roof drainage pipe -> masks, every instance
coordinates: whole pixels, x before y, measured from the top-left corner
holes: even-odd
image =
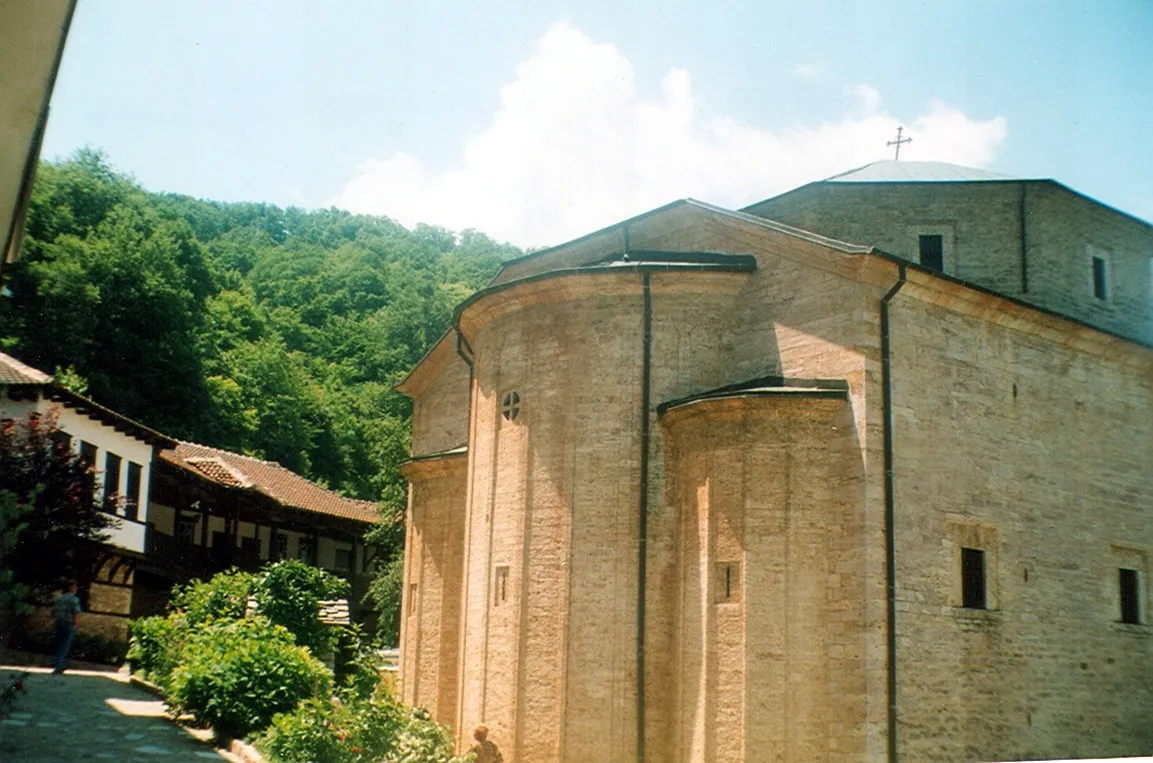
[[[891,380],[891,369],[890,304],[907,281],[907,266],[900,262],[898,280],[883,297],[880,304],[882,385],[882,401],[884,422],[883,435],[884,489],[885,513],[885,543],[887,666],[887,758],[890,763],[898,761],[897,716],[897,687],[895,539],[893,418]]]

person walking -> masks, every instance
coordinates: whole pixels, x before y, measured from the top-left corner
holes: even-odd
[[[54,601],[52,608],[52,612],[55,625],[55,647],[54,674],[61,674],[66,670],[71,647],[79,614],[83,610],[77,593],[77,584],[73,581],[68,581],[61,592]]]

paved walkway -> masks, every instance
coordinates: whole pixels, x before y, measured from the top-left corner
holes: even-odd
[[[192,762],[238,760],[227,753],[221,753],[166,718],[162,702],[150,694],[130,684],[126,675],[84,670],[69,671],[58,677],[45,668],[0,665],[0,682],[6,683],[10,674],[27,670],[26,693],[18,696],[13,711],[6,719],[0,719],[0,761],[7,763],[36,763],[109,760],[126,763],[167,761]]]

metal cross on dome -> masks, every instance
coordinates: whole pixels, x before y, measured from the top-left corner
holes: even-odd
[[[897,139],[887,142],[886,146],[895,146],[895,160],[899,161],[899,153],[902,144],[906,144],[911,142],[912,138],[902,138],[903,126],[898,126]]]

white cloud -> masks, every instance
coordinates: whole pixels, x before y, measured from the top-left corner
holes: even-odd
[[[877,89],[861,83],[847,89],[856,106],[838,121],[771,131],[700,109],[688,71],[674,68],[665,73],[658,98],[639,97],[632,65],[614,46],[596,43],[566,23],[557,23],[538,40],[532,55],[516,67],[515,78],[501,89],[501,104],[486,129],[468,139],[462,156],[443,172],[431,173],[417,157],[401,152],[363,162],[332,203],[354,211],[387,215],[407,225],[428,221],[459,230],[469,226],[524,246],[554,245],[686,195],[733,208],[884,157],[884,144],[902,123],[915,141],[901,152],[909,160],[938,160],[970,165],[987,165],[1007,133],[1003,117],[977,122],[946,103],[932,102],[927,112],[903,123],[883,110]]]
[[[818,79],[824,76],[826,72],[825,68],[819,64],[811,63],[801,63],[794,67],[790,72],[795,76],[805,79]]]
[[[881,95],[875,88],[867,84],[856,84],[846,88],[846,92],[858,99],[862,111],[866,114],[870,114],[879,110],[881,103]]]

